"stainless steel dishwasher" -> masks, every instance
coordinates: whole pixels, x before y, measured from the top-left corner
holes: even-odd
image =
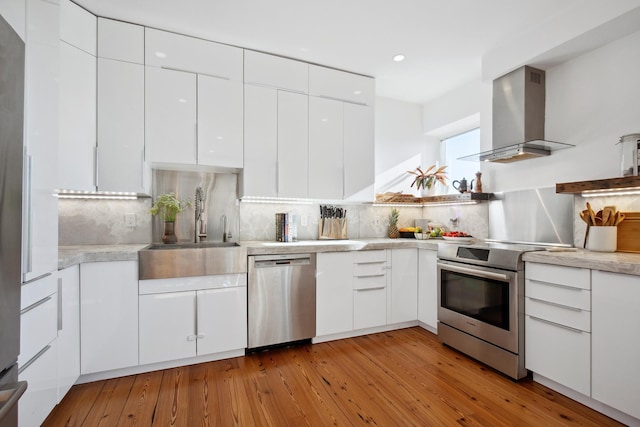
[[[279,255],[248,256],[248,348],[251,349],[313,338],[316,331],[316,254],[281,254]]]

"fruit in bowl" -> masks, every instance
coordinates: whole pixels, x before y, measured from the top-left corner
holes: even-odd
[[[449,232],[446,232],[442,233],[443,238],[444,237],[461,238],[468,238],[472,237],[472,236],[462,231],[453,231]]]
[[[415,232],[414,235],[415,239],[422,240],[426,240],[430,238],[430,236],[429,232]]]

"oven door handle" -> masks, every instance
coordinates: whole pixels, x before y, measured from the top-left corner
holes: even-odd
[[[507,275],[483,270],[479,269],[460,266],[448,264],[441,264],[440,265],[442,269],[471,275],[479,277],[497,280],[507,282],[511,279]]]

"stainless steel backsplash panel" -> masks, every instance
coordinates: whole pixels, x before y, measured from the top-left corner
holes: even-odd
[[[512,242],[573,245],[573,197],[569,195],[555,194],[555,187],[497,193],[494,200],[489,202],[489,239]]]

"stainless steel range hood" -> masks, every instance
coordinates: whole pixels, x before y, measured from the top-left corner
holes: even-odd
[[[553,151],[559,149],[573,147],[573,145],[546,140],[544,135],[545,119],[545,71],[528,66],[523,66],[493,81],[493,150],[459,158],[463,160],[486,161],[506,163],[540,157],[547,156]]]

